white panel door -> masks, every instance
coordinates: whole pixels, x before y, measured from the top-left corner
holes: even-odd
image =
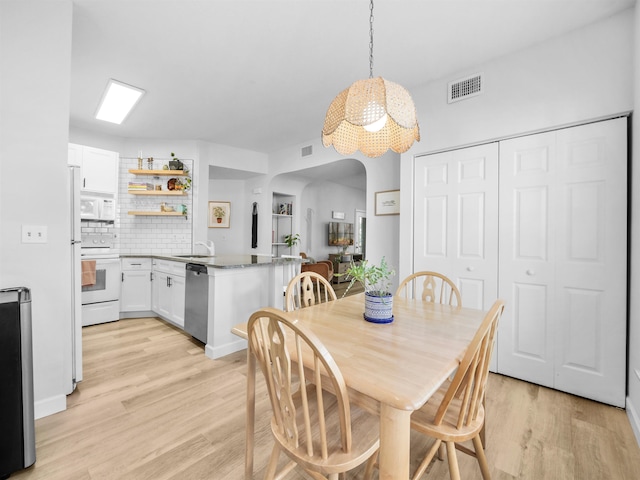
[[[498,180],[498,143],[484,145],[424,156],[416,159],[415,168],[415,189],[414,272],[428,270],[440,272],[452,279],[460,289],[463,306],[487,310],[497,298],[497,288]]]
[[[626,117],[562,130],[558,132],[558,184],[560,191],[558,209],[556,275],[557,301],[554,309],[558,316],[555,334],[555,388],[621,407],[625,406],[626,360],[627,235],[627,182]]]
[[[500,320],[498,338],[498,372],[549,387],[553,387],[553,322],[555,285],[553,237],[557,234],[553,220],[552,205],[557,204],[555,184],[556,167],[555,132],[500,141],[500,182],[499,295],[505,302],[505,310]]]
[[[618,119],[500,142],[500,242],[499,295],[506,300],[506,308],[499,327],[498,372],[617,406],[624,406],[626,367],[626,290],[627,186],[626,119]]]

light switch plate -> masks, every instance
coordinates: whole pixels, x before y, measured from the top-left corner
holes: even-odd
[[[47,243],[48,239],[47,234],[47,226],[22,225],[22,243]]]

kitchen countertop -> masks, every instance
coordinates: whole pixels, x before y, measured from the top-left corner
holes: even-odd
[[[303,259],[298,257],[292,258],[272,257],[268,255],[253,255],[249,254],[235,255],[218,255],[211,257],[163,255],[153,254],[121,254],[120,258],[151,258],[182,262],[200,264],[215,268],[242,268],[258,266],[276,265],[292,263],[302,263]]]

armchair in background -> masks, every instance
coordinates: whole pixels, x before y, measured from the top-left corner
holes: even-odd
[[[324,277],[327,281],[331,283],[334,273],[334,267],[332,262],[328,260],[314,261],[307,256],[305,252],[301,252],[300,256],[305,259],[312,260],[311,262],[307,263],[303,263],[301,266],[301,273],[309,271],[314,272]]]

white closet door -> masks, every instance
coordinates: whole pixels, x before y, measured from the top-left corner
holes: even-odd
[[[500,183],[499,294],[505,301],[505,310],[500,320],[498,339],[498,372],[545,386],[553,387],[553,324],[555,287],[553,238],[557,234],[553,219],[553,206],[558,204],[555,186],[556,169],[555,132],[500,141]]]
[[[497,280],[498,186],[498,147],[496,142],[417,158],[415,165],[415,188],[414,271],[429,270],[440,272],[451,278],[461,290],[462,306],[487,310],[497,298]]]
[[[555,331],[555,388],[621,407],[625,406],[626,364],[627,231],[627,180],[626,119],[622,118],[558,131],[558,179],[560,191],[557,223],[556,296],[557,327]]]
[[[626,347],[626,207],[627,203],[626,174],[626,119],[618,119],[500,142],[500,243],[499,294],[508,304],[499,326],[498,372],[618,406],[624,406]]]

